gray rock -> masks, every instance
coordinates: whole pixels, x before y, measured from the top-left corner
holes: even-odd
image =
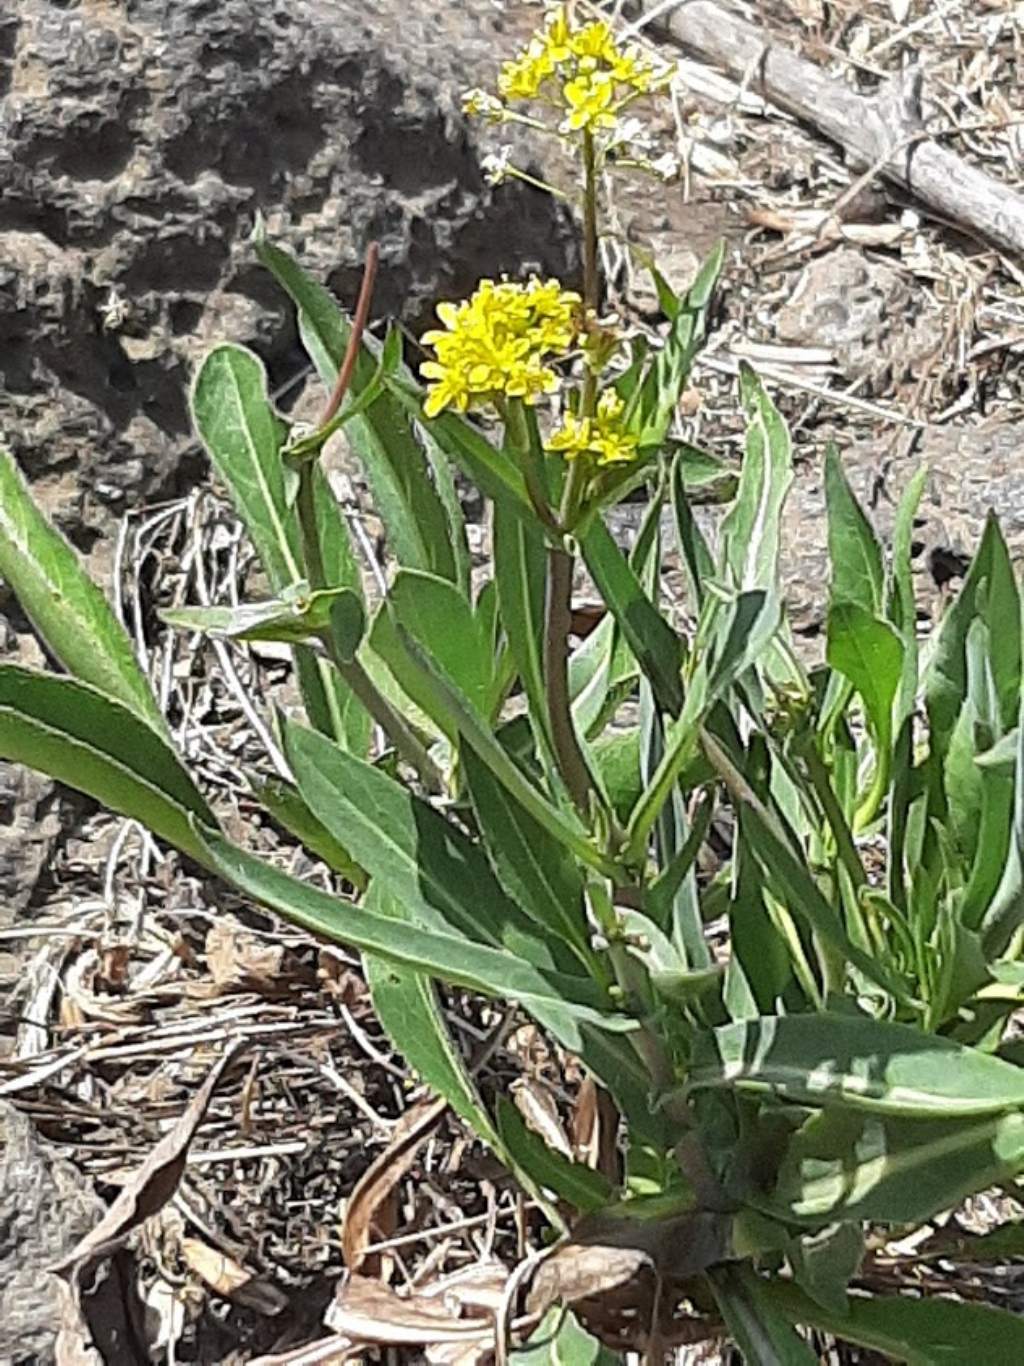
[[[47,1268],[65,1256],[102,1215],[106,1207],[89,1189],[84,1177],[38,1137],[30,1121],[7,1102],[0,1102],[0,1361],[15,1366],[42,1366],[53,1361],[59,1314],[58,1283]]]
[[[193,362],[210,342],[226,338],[253,345],[267,361],[273,385],[287,381],[302,364],[291,308],[253,258],[249,239],[256,216],[346,303],[353,300],[368,239],[383,244],[376,310],[419,323],[437,298],[463,293],[478,276],[531,263],[562,272],[571,249],[567,221],[553,199],[522,186],[490,190],[479,173],[479,155],[497,130],[465,125],[457,99],[463,87],[492,72],[501,54],[500,16],[486,0],[439,6],[432,0],[381,0],[370,6],[351,0],[92,0],[23,0],[0,20],[0,323],[0,425],[31,478],[72,468],[77,476],[59,518],[78,543],[88,546],[126,505],[182,491],[204,468],[189,430],[185,393]]]
[[[0,927],[10,927],[25,911],[42,872],[51,856],[60,832],[61,824],[53,783],[34,772],[19,766],[0,762]]]
[[[936,347],[940,334],[934,311],[918,313],[905,277],[893,267],[870,258],[852,247],[838,247],[815,259],[801,272],[792,294],[776,315],[776,332],[781,342],[830,348],[845,377],[861,380],[861,394],[886,388],[890,379],[902,380]]]
[[[925,429],[910,450],[894,455],[873,442],[857,443],[842,452],[847,477],[884,543],[889,544],[896,507],[914,472],[923,464],[928,472],[914,531],[914,559],[919,607],[933,611],[943,586],[955,586],[976,550],[990,509],[997,513],[1014,561],[1024,562],[1024,424],[989,419],[976,425],[939,426]],[[813,631],[824,622],[829,576],[823,470],[817,466],[800,466],[788,501],[783,534],[783,580],[792,613],[798,625]]]

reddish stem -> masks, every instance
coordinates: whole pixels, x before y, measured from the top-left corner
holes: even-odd
[[[379,259],[379,242],[371,241],[367,248],[362,282],[345,354],[329,399],[320,421],[320,427],[326,426],[337,413],[350,384],[368,317]]]

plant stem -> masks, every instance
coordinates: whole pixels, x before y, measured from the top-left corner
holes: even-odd
[[[380,692],[357,659],[345,660],[339,653],[329,631],[324,631],[320,638],[331,662],[374,721],[382,729],[397,752],[418,774],[425,787],[434,794],[442,792],[444,787],[441,775],[426,749],[400,715]]]
[[[407,724],[375,686],[358,660],[343,658],[329,629],[320,633],[320,640],[330,661],[402,758],[416,770],[425,786],[434,793],[443,791],[443,779],[426,750]],[[305,575],[311,589],[317,591],[330,587],[325,569],[317,519],[315,492],[315,470],[318,459],[315,455],[299,462],[296,506]],[[368,317],[379,252],[378,243],[371,242],[367,251],[363,280],[345,354],[320,423],[322,429],[335,417],[349,387]]]
[[[578,740],[571,712],[568,677],[569,643],[574,557],[562,548],[550,548],[548,558],[544,658],[544,672],[550,725],[556,760],[574,804],[586,821],[589,817],[589,800],[597,791]],[[583,219],[584,307],[587,316],[598,308],[600,288],[598,249],[596,153],[592,134],[587,129],[583,136],[584,189]],[[587,470],[583,459],[572,461],[563,488],[559,520],[563,530],[570,530],[576,520],[586,487]],[[596,376],[588,367],[585,371],[580,411],[584,417],[593,416],[596,404]]]
[[[346,349],[335,383],[321,418],[320,427],[326,426],[338,411],[351,381],[368,316],[379,258],[379,244],[372,240],[368,245],[365,260],[363,278]]]
[[[545,616],[544,673],[549,723],[556,761],[572,800],[585,821],[590,820],[589,801],[593,786],[592,778],[580,746],[572,716],[568,677],[569,637],[571,626],[571,599],[574,559],[564,550],[552,548],[548,550]]]
[[[597,214],[597,182],[596,151],[592,133],[587,128],[583,136],[584,193],[583,216],[583,300],[587,322],[592,311],[596,315],[600,301],[600,283]],[[585,371],[580,413],[585,417],[593,416],[596,403],[597,376],[588,366]]]
[[[296,499],[296,512],[299,524],[303,563],[307,581],[314,592],[328,587],[326,573],[324,566],[315,506],[315,479],[314,474],[315,460],[302,460],[298,470],[298,491]]]

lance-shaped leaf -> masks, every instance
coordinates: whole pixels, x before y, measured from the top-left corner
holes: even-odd
[[[304,580],[297,519],[287,496],[285,469],[281,452],[286,430],[269,402],[263,365],[253,353],[240,346],[222,345],[208,354],[198,371],[192,393],[192,414],[198,431],[216,469],[228,489],[275,592],[282,594]],[[294,655],[303,697],[312,723],[346,741],[353,739],[359,744],[366,733],[365,720],[346,685],[324,659],[318,659],[306,646],[296,646]],[[350,553],[346,528],[321,471],[315,471],[315,504],[325,570],[332,586],[359,590],[359,576]]]
[[[348,588],[339,588],[287,595],[261,602],[240,604],[236,606],[186,607],[161,610],[160,617],[165,623],[179,629],[243,640],[300,642],[320,635],[331,622],[331,606],[338,597],[355,597]]]
[[[445,1098],[455,1111],[486,1144],[500,1146],[497,1133],[462,1059],[453,1042],[439,1004],[432,978],[409,968],[371,956],[367,960],[368,974],[374,1006],[378,1019],[408,1063],[430,1087]],[[403,933],[408,920],[403,904],[385,890],[383,884],[376,882],[363,904],[367,910],[393,920],[396,934]]]
[[[762,1366],[814,1366],[819,1357],[797,1333],[792,1320],[765,1292],[764,1283],[748,1265],[724,1265],[709,1269],[708,1278],[719,1309],[731,1336],[740,1350],[744,1361]]]
[[[583,979],[541,970],[505,950],[474,942],[460,934],[407,924],[397,933],[395,920],[334,897],[279,870],[207,830],[195,830],[205,849],[207,863],[234,887],[313,932],[403,966],[489,996],[519,1000],[527,1010],[536,1011],[547,1020],[556,1016],[574,1027],[585,1021],[603,1030],[633,1028],[631,1020],[606,1009],[606,994]],[[560,1036],[567,1047],[576,1047],[580,1042],[577,1028],[564,1028]]]
[[[287,431],[268,401],[265,371],[259,358],[246,348],[227,344],[216,347],[205,357],[196,376],[192,394],[192,409],[197,429],[217,471],[227,487],[273,586],[280,591],[304,579],[299,551],[298,527],[286,497],[285,468],[280,454]]]
[[[615,617],[626,641],[651,684],[660,707],[677,717],[683,705],[681,674],[683,659],[682,641],[660,614],[645,592],[635,571],[602,521],[596,520],[583,538],[581,547],[586,564],[604,600]]]
[[[812,1116],[788,1142],[772,1196],[751,1200],[773,1216],[824,1224],[837,1219],[916,1224],[958,1204],[964,1197],[1016,1176],[1024,1167],[1024,1115],[1017,1111],[954,1121],[912,1119],[831,1108]]]
[[[1021,672],[1021,611],[1019,595],[1006,544],[995,515],[990,513],[980,545],[957,598],[941,621],[925,683],[925,691],[932,754],[943,755],[967,692],[967,637],[972,622],[980,615],[988,626],[993,646],[991,662],[1003,725],[1006,731],[1016,724]]]
[[[571,946],[588,972],[594,970],[596,956],[590,946],[590,936],[583,905],[583,878],[569,852],[519,805],[468,745],[462,747],[461,760],[483,842],[498,878],[508,895],[536,922]]]
[[[520,1168],[528,1173],[537,1186],[548,1189],[579,1211],[585,1213],[599,1210],[610,1201],[614,1189],[601,1173],[573,1160],[548,1146],[541,1136],[528,1127],[516,1108],[502,1097],[498,1097],[497,1120],[504,1146]]]
[[[741,397],[748,419],[745,453],[735,502],[723,521],[721,531],[725,562],[735,586],[742,590],[756,589],[773,590],[777,586],[781,514],[793,476],[790,438],[784,421],[753,371],[743,363],[740,372]]]
[[[162,734],[165,724],[148,681],[138,664],[130,638],[97,585],[89,578],[72,547],[37,507],[11,455],[0,446],[0,577],[9,585],[28,619],[53,654],[71,674],[124,704]]]
[[[881,747],[891,744],[893,702],[900,682],[903,660],[903,645],[898,635],[889,624],[853,603],[843,602],[835,605],[830,612],[828,623],[828,662],[852,682],[861,697],[869,721]]]
[[[1024,1106],[1024,1070],[952,1039],[893,1022],[846,1015],[819,1013],[804,1015],[768,1015],[715,1028],[704,1037],[686,1083],[688,1091],[710,1087],[774,1094],[805,1104],[824,1104],[892,1115],[933,1119],[987,1115]]]
[[[0,758],[27,765],[89,795],[116,812],[141,822],[157,835],[202,862],[205,854],[188,819],[190,814],[205,824],[216,824],[213,815],[167,742],[129,707],[83,682],[12,665],[0,665]]]
[[[573,964],[572,956],[549,938],[505,895],[480,848],[435,809],[385,773],[348,754],[317,733],[285,722],[282,729],[286,752],[304,800],[367,873],[382,884],[420,924],[465,934],[468,939],[504,948],[541,964]]]
[[[534,782],[527,777],[493,733],[491,726],[483,721],[439,666],[433,655],[418,642],[414,636],[399,625],[399,633],[409,657],[409,663],[419,671],[418,687],[431,690],[430,714],[444,718],[445,730],[457,732],[489,768],[494,776],[523,808],[554,835],[583,862],[607,875],[614,875],[616,864],[589,839],[571,813],[565,813],[546,798]]]
[[[830,599],[833,604],[850,603],[860,606],[867,614],[879,615],[883,607],[884,567],[880,544],[847,479],[836,446],[830,442],[826,452],[825,482],[831,579]]]
[[[544,673],[545,606],[547,549],[539,527],[530,527],[525,520],[514,515],[503,501],[495,505],[493,517],[493,561],[501,621],[513,660],[529,704],[530,719],[538,734],[538,742],[549,755],[554,753],[550,731]]]
[[[775,1278],[766,1284],[764,1294],[782,1311],[797,1321],[910,1366],[935,1366],[939,1363],[984,1362],[986,1366],[1016,1366],[1024,1357],[1024,1317],[990,1305],[960,1302],[932,1295],[921,1298],[889,1295],[851,1295],[845,1313],[831,1312],[790,1283]]]
[[[431,651],[442,668],[480,717],[489,716],[495,664],[493,647],[483,624],[459,589],[450,581],[416,571],[401,570],[388,593],[386,608],[377,615],[370,637],[370,648],[382,659],[410,698],[443,730],[448,717],[432,713],[432,692],[421,684],[420,673],[409,659],[399,627]],[[455,739],[454,731],[449,729],[450,738]]]
[[[345,428],[352,446],[362,462],[373,492],[375,505],[386,526],[391,547],[400,564],[458,581],[459,566],[454,547],[463,528],[454,527],[433,479],[430,464],[401,405],[388,388],[367,410],[352,418]],[[310,278],[287,253],[257,234],[255,245],[258,257],[288,293],[299,310],[300,334],[318,372],[328,387],[333,385],[349,341],[351,325],[327,290]],[[378,374],[378,363],[364,340],[357,355],[350,391],[355,400]]]

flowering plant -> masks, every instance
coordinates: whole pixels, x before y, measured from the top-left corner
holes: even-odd
[[[66,675],[0,665],[0,756],[39,767],[137,820],[237,889],[311,930],[361,949],[378,1016],[408,1060],[509,1168],[559,1235],[537,1264],[526,1308],[536,1321],[557,1301],[577,1315],[545,1319],[530,1353],[595,1361],[604,1343],[657,1360],[676,1342],[727,1333],[750,1362],[813,1362],[809,1329],[912,1362],[1024,1360],[1022,1320],[998,1308],[904,1296],[920,1265],[889,1230],[923,1230],[966,1195],[1002,1182],[1014,1200],[1024,1164],[1024,1072],[1010,1017],[1024,1001],[1024,743],[1020,593],[996,519],[991,519],[957,601],[920,651],[909,558],[920,475],[899,505],[889,562],[831,451],[825,470],[831,564],[826,661],[810,665],[792,647],[777,559],[793,453],[784,420],[751,369],[738,380],[747,431],[743,462],[713,538],[699,526],[693,505],[716,461],[687,443],[678,410],[723,255],[716,251],[681,297],[654,272],[666,325],[658,348],[635,344],[601,312],[599,187],[624,109],[664,88],[670,74],[617,42],[604,22],[576,25],[562,8],[499,77],[497,93],[471,92],[467,108],[490,119],[527,119],[579,154],[584,277],[578,292],[555,281],[485,281],[424,336],[426,392],[404,365],[397,331],[378,346],[364,335],[375,256],[351,322],[290,257],[260,236],[256,252],[295,302],[307,350],[331,394],[318,428],[300,433],[273,410],[260,361],[243,347],[219,345],[202,362],[191,397],[195,424],[259,554],[274,594],[268,602],[164,613],[179,628],[289,644],[305,716],[278,716],[278,739],[290,782],[261,790],[275,817],[333,872],[335,895],[234,844],[181,761],[122,628],[72,552],[34,507],[10,457],[0,460],[0,569]],[[435,981],[515,1003],[582,1065],[607,1117],[594,1152],[554,1153],[508,1104],[487,1105],[448,1032]],[[326,440],[342,427],[365,468],[394,559],[383,602],[368,603],[349,533],[318,462]],[[491,536],[486,572],[472,572],[455,470],[488,498]],[[662,512],[671,509],[688,596],[685,623],[662,602]],[[642,484],[649,504],[634,544],[624,549],[607,526],[606,509]],[[1022,1247],[1012,1222],[992,1238],[958,1234],[952,1254],[979,1261]],[[602,603],[597,626],[582,640],[573,635],[574,584],[584,567]]]

